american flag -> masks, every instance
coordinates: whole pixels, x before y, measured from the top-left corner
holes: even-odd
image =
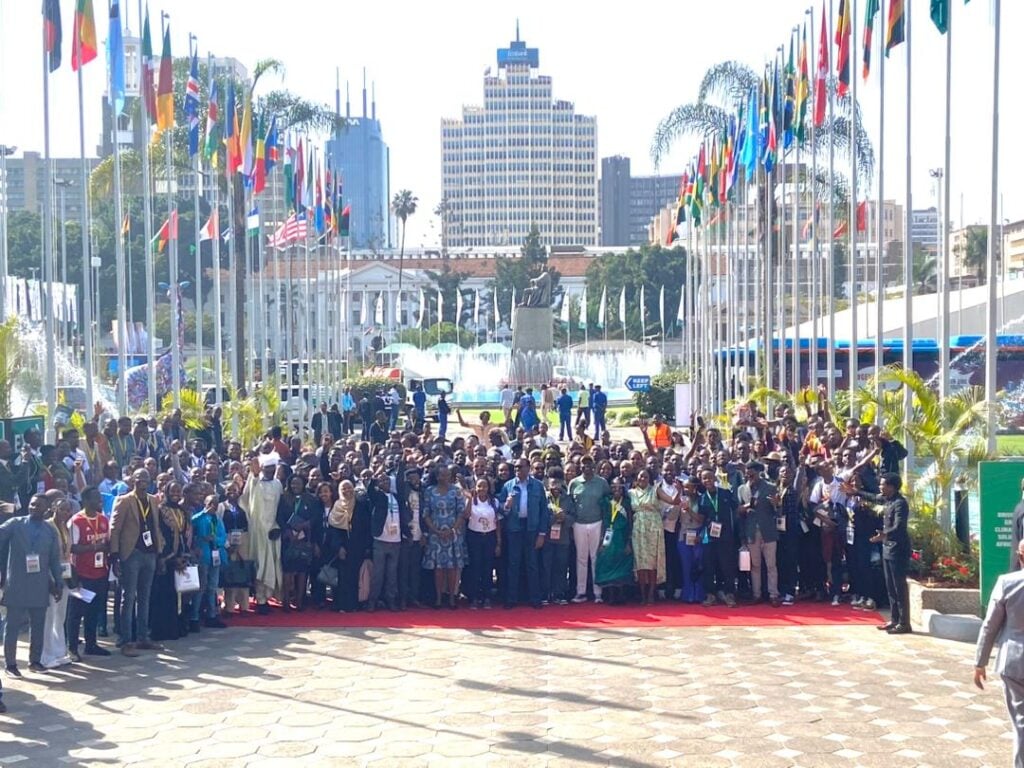
[[[307,235],[307,220],[305,214],[292,214],[277,230],[272,237],[270,243],[271,247],[279,248],[283,248],[297,241],[304,240]]]

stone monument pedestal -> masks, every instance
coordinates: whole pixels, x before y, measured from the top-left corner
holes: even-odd
[[[537,386],[551,382],[553,371],[553,314],[550,307],[527,307],[522,306],[513,308],[513,332],[509,381],[512,386]]]

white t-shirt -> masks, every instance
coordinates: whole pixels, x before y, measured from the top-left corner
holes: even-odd
[[[539,448],[547,448],[556,444],[558,442],[550,434],[541,435],[539,434],[533,439]]]
[[[514,401],[514,389],[507,387],[502,389],[500,395],[501,408],[511,408]]]
[[[400,517],[398,501],[393,493],[388,493],[388,514],[381,535],[374,538],[380,541],[390,543],[401,543]]]
[[[662,507],[661,511],[663,522],[663,530],[670,533],[675,531],[679,518],[679,507],[662,502]],[[678,490],[675,485],[663,479],[659,486],[664,493],[675,500],[678,494]]]
[[[468,525],[469,530],[479,533],[490,533],[496,529],[497,521],[497,513],[491,501],[479,502],[475,496],[471,506],[471,513]]]

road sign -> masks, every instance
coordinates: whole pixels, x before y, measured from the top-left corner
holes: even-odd
[[[649,390],[651,386],[651,377],[647,375],[634,375],[627,378],[625,382],[625,385],[628,390],[632,392],[645,392]]]

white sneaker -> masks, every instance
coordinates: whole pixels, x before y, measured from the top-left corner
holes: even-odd
[[[837,607],[840,605],[840,601],[838,596],[834,596],[832,600],[831,604],[833,607]]]
[[[862,605],[862,600],[863,600],[860,596],[854,595],[850,605],[855,608],[860,608]]]
[[[598,596],[599,597],[595,597],[594,604],[599,604],[603,603],[603,601],[602,597]]]
[[[794,596],[789,594],[784,595],[782,600],[782,604],[788,606],[792,606],[795,601]]]
[[[876,604],[874,600],[870,598],[867,598],[862,601],[861,607],[866,610],[876,610]]]
[[[572,603],[577,604],[583,603],[587,602],[587,597],[584,595],[577,595],[572,599]]]

